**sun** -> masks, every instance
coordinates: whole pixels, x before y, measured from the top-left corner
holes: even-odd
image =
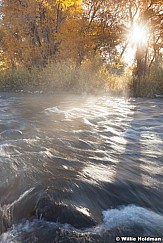
[[[149,35],[149,31],[147,27],[145,25],[141,25],[135,24],[131,30],[129,34],[129,38],[128,38],[130,43],[133,44],[142,44],[142,45],[147,43]]]
[[[148,45],[147,44],[150,36],[150,33],[149,26],[148,26],[144,24],[140,24],[134,23],[133,27],[130,30],[127,35],[127,46],[123,56],[125,62],[129,65],[133,63],[135,58],[135,54],[138,47],[141,48],[143,48]]]

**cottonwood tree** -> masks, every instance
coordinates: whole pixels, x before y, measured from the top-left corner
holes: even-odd
[[[59,42],[58,44],[56,36],[63,17],[62,16],[62,10],[69,7],[73,5],[75,1],[69,1],[35,0],[3,0],[0,8],[2,14],[1,27],[0,25],[1,30],[4,34],[5,45],[1,46],[1,50],[5,53],[9,61],[12,66],[21,65],[29,66],[44,65],[54,56],[58,48]]]

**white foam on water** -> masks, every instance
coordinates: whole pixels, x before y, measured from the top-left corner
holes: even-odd
[[[12,144],[13,143],[4,142],[4,143],[0,145],[0,157],[4,157],[9,158],[13,155],[16,154],[20,154],[19,149],[19,147]],[[11,139],[10,141],[12,141]]]
[[[96,125],[95,125],[88,120],[87,118],[83,118],[84,123],[88,125],[96,127]]]
[[[54,229],[52,230],[56,230],[57,227],[62,227],[63,230],[68,230],[70,227],[70,225],[66,224],[59,224],[59,223],[43,221],[39,219],[35,219],[32,221],[27,220],[25,223],[21,223],[18,225],[14,225],[11,229],[4,233],[0,236],[0,243],[19,243],[19,242],[23,243],[24,241],[21,240],[21,232],[24,232],[28,234],[33,234],[35,228],[38,228],[38,224],[39,226],[42,222],[42,226],[44,229],[44,226],[48,226],[49,229],[52,228]],[[38,242],[37,240],[36,242]],[[40,229],[41,231],[41,228]]]
[[[61,110],[57,107],[49,107],[51,108],[46,108],[45,110],[46,112],[59,113],[63,113],[65,112]]]
[[[131,226],[136,224],[143,228],[147,228],[152,230],[156,230],[160,232],[163,232],[163,215],[159,214],[156,213],[148,209],[134,205],[129,205],[127,206],[121,206],[120,208],[116,209],[109,209],[105,211],[103,211],[103,219],[104,223],[100,226],[96,227],[96,231],[104,231],[123,226]]]
[[[61,166],[66,170],[68,170],[68,167],[65,165]]]
[[[78,211],[87,216],[90,216],[90,213],[88,208],[84,207],[75,207]]]
[[[45,151],[41,151],[38,153],[44,157],[54,158],[53,157],[53,155],[51,151],[49,150],[51,149],[46,149]]]
[[[87,110],[85,109],[77,108],[73,108],[68,110],[65,112],[65,118],[69,120],[70,118],[70,120],[73,119],[82,118],[86,116],[87,114]]]

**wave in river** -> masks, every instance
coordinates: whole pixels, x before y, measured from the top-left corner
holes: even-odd
[[[100,243],[105,242],[115,242],[115,237],[120,236],[136,236],[163,237],[163,216],[145,208],[134,205],[129,205],[114,209],[109,209],[103,212],[103,223],[95,227],[83,229],[75,229],[72,225],[68,224],[61,224],[58,222],[49,222],[42,219],[35,219],[28,221],[26,221],[20,224],[12,226],[12,228],[5,233],[2,234],[1,239],[1,243],[11,243],[26,242],[31,243],[36,242],[43,243],[45,239],[47,243],[58,242],[96,242]]]

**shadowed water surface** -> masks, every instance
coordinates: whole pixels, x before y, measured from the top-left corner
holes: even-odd
[[[99,97],[67,95],[66,94],[54,95],[7,94],[2,93],[0,99],[0,196],[0,229],[1,233],[0,242],[4,243],[15,242],[41,242],[99,242],[114,243],[116,236],[163,236],[163,207],[162,203],[163,191],[163,99],[138,99],[116,98],[104,96]]]

